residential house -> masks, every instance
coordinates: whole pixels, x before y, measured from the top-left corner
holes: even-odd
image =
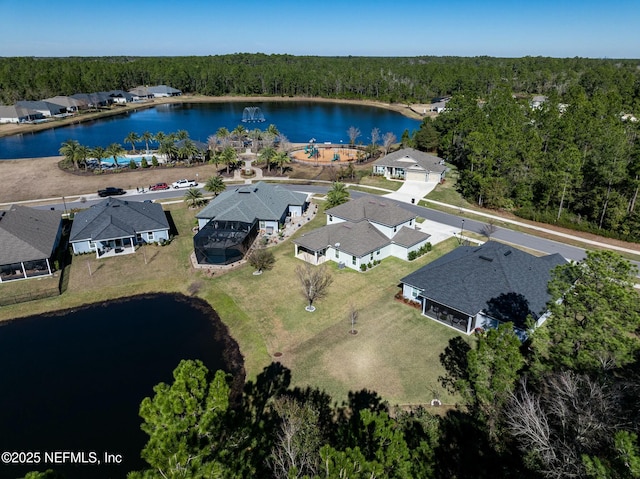
[[[537,109],[541,108],[543,104],[547,101],[548,97],[541,95],[536,95],[531,99],[530,104],[532,109]]]
[[[31,110],[34,110],[38,112],[43,116],[47,118],[66,113],[66,107],[62,105],[43,100],[38,101],[20,101],[16,102],[15,106],[18,107]]]
[[[386,155],[373,163],[373,174],[383,175],[387,178],[404,179],[402,180],[414,181],[438,183],[444,180],[447,168],[444,163],[444,160],[434,155],[416,150],[412,148],[404,148]]]
[[[548,316],[547,305],[552,299],[547,288],[554,268],[567,262],[561,255],[555,254],[538,257],[499,242],[489,241],[480,246],[461,246],[401,279],[403,297],[420,302],[422,311],[425,316],[468,334],[480,329],[494,328],[501,322],[513,322],[516,329],[523,336],[526,330],[526,321],[529,316],[540,326]]]
[[[57,96],[45,99],[44,101],[60,105],[64,108],[64,113],[74,113],[87,108],[88,106],[85,101],[83,101],[67,96]]]
[[[133,95],[135,101],[153,98],[158,98],[178,96],[182,95],[182,91],[165,85],[158,85],[156,86],[142,86],[134,88],[128,91]]]
[[[109,198],[76,214],[71,228],[70,241],[75,254],[95,252],[97,258],[134,253],[136,245],[162,242],[168,240],[170,227],[165,213],[160,205],[149,201],[139,202]]]
[[[407,260],[410,252],[418,250],[428,242],[429,235],[417,229],[416,220],[417,215],[390,200],[372,196],[364,196],[327,210],[327,225],[294,239],[295,257],[316,265],[331,260],[343,266],[358,270],[364,265],[392,256]]]
[[[302,215],[308,206],[308,194],[290,191],[282,186],[261,182],[250,185],[241,185],[229,188],[218,196],[196,215],[200,231],[194,236],[194,248],[197,262],[201,264],[228,264],[241,260],[259,233],[270,234],[277,233],[284,224]]]
[[[44,120],[44,115],[34,109],[23,107],[12,105],[14,106],[0,106],[0,124],[5,123],[23,123],[40,120]]]
[[[13,280],[24,279],[52,274],[54,267],[52,259],[62,237],[62,220],[60,212],[30,208],[14,204],[8,211],[0,211],[0,283]]]

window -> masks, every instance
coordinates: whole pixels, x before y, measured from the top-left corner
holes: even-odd
[[[89,241],[89,248],[91,249],[95,249],[96,246],[94,241]]]
[[[354,256],[352,256],[352,265],[356,265],[357,261],[356,257]]]
[[[337,260],[339,257],[339,250],[335,250],[335,256]]]
[[[397,232],[397,226],[394,226],[394,230],[393,228],[394,233]]]
[[[329,221],[332,222],[333,220],[333,216],[331,215],[329,215]]]
[[[154,233],[152,232],[148,232],[147,236],[149,241],[153,241],[154,239]]]
[[[379,249],[376,253],[376,255],[380,255],[380,251]]]

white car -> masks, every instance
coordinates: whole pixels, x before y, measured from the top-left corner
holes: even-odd
[[[175,189],[182,188],[195,187],[198,185],[197,184],[196,180],[182,179],[181,179],[172,183],[172,187]]]

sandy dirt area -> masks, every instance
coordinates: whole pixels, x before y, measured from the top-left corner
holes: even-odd
[[[312,164],[339,164],[357,160],[358,150],[354,148],[338,147],[319,145],[315,145],[313,151],[308,145],[305,149],[295,150],[291,152],[291,156],[297,161]]]
[[[109,186],[121,187],[125,189],[146,188],[153,184],[160,182],[170,183],[182,178],[197,179],[201,182],[216,174],[216,167],[212,165],[195,166],[187,168],[183,167],[169,168],[163,167],[140,170],[123,170],[119,173],[109,173],[98,175],[77,175],[60,169],[57,164],[63,157],[47,157],[43,158],[12,160],[0,160],[0,177],[3,186],[0,190],[0,204],[7,204],[13,202],[81,195],[96,194],[97,190]]]

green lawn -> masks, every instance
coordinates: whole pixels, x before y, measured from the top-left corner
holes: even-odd
[[[215,309],[238,343],[244,357],[248,380],[252,379],[276,358],[292,370],[293,383],[297,386],[314,386],[327,391],[338,401],[346,399],[349,391],[365,388],[376,391],[392,404],[425,403],[437,396],[447,404],[455,401],[440,388],[437,378],[443,373],[438,356],[456,332],[421,316],[419,311],[395,300],[399,279],[454,247],[455,239],[438,245],[428,254],[411,263],[389,257],[380,265],[364,273],[348,269],[338,270],[334,263],[328,263],[334,278],[327,297],[316,304],[317,312],[307,313],[294,268],[302,262],[293,257],[294,247],[290,240],[272,247],[276,260],[274,268],[256,277],[248,265],[224,274],[208,275],[191,267],[189,257],[192,251],[192,232],[195,210],[188,210],[182,203],[164,206],[171,214],[180,234],[167,246],[145,246],[132,255],[97,260],[92,254],[73,257],[66,293],[57,297],[0,307],[0,320],[71,308],[81,305],[149,292],[175,292],[203,297]],[[350,334],[349,308],[352,304],[358,310],[357,335]],[[296,234],[326,224],[320,205],[318,215]],[[20,289],[40,284],[32,280],[20,282]]]

